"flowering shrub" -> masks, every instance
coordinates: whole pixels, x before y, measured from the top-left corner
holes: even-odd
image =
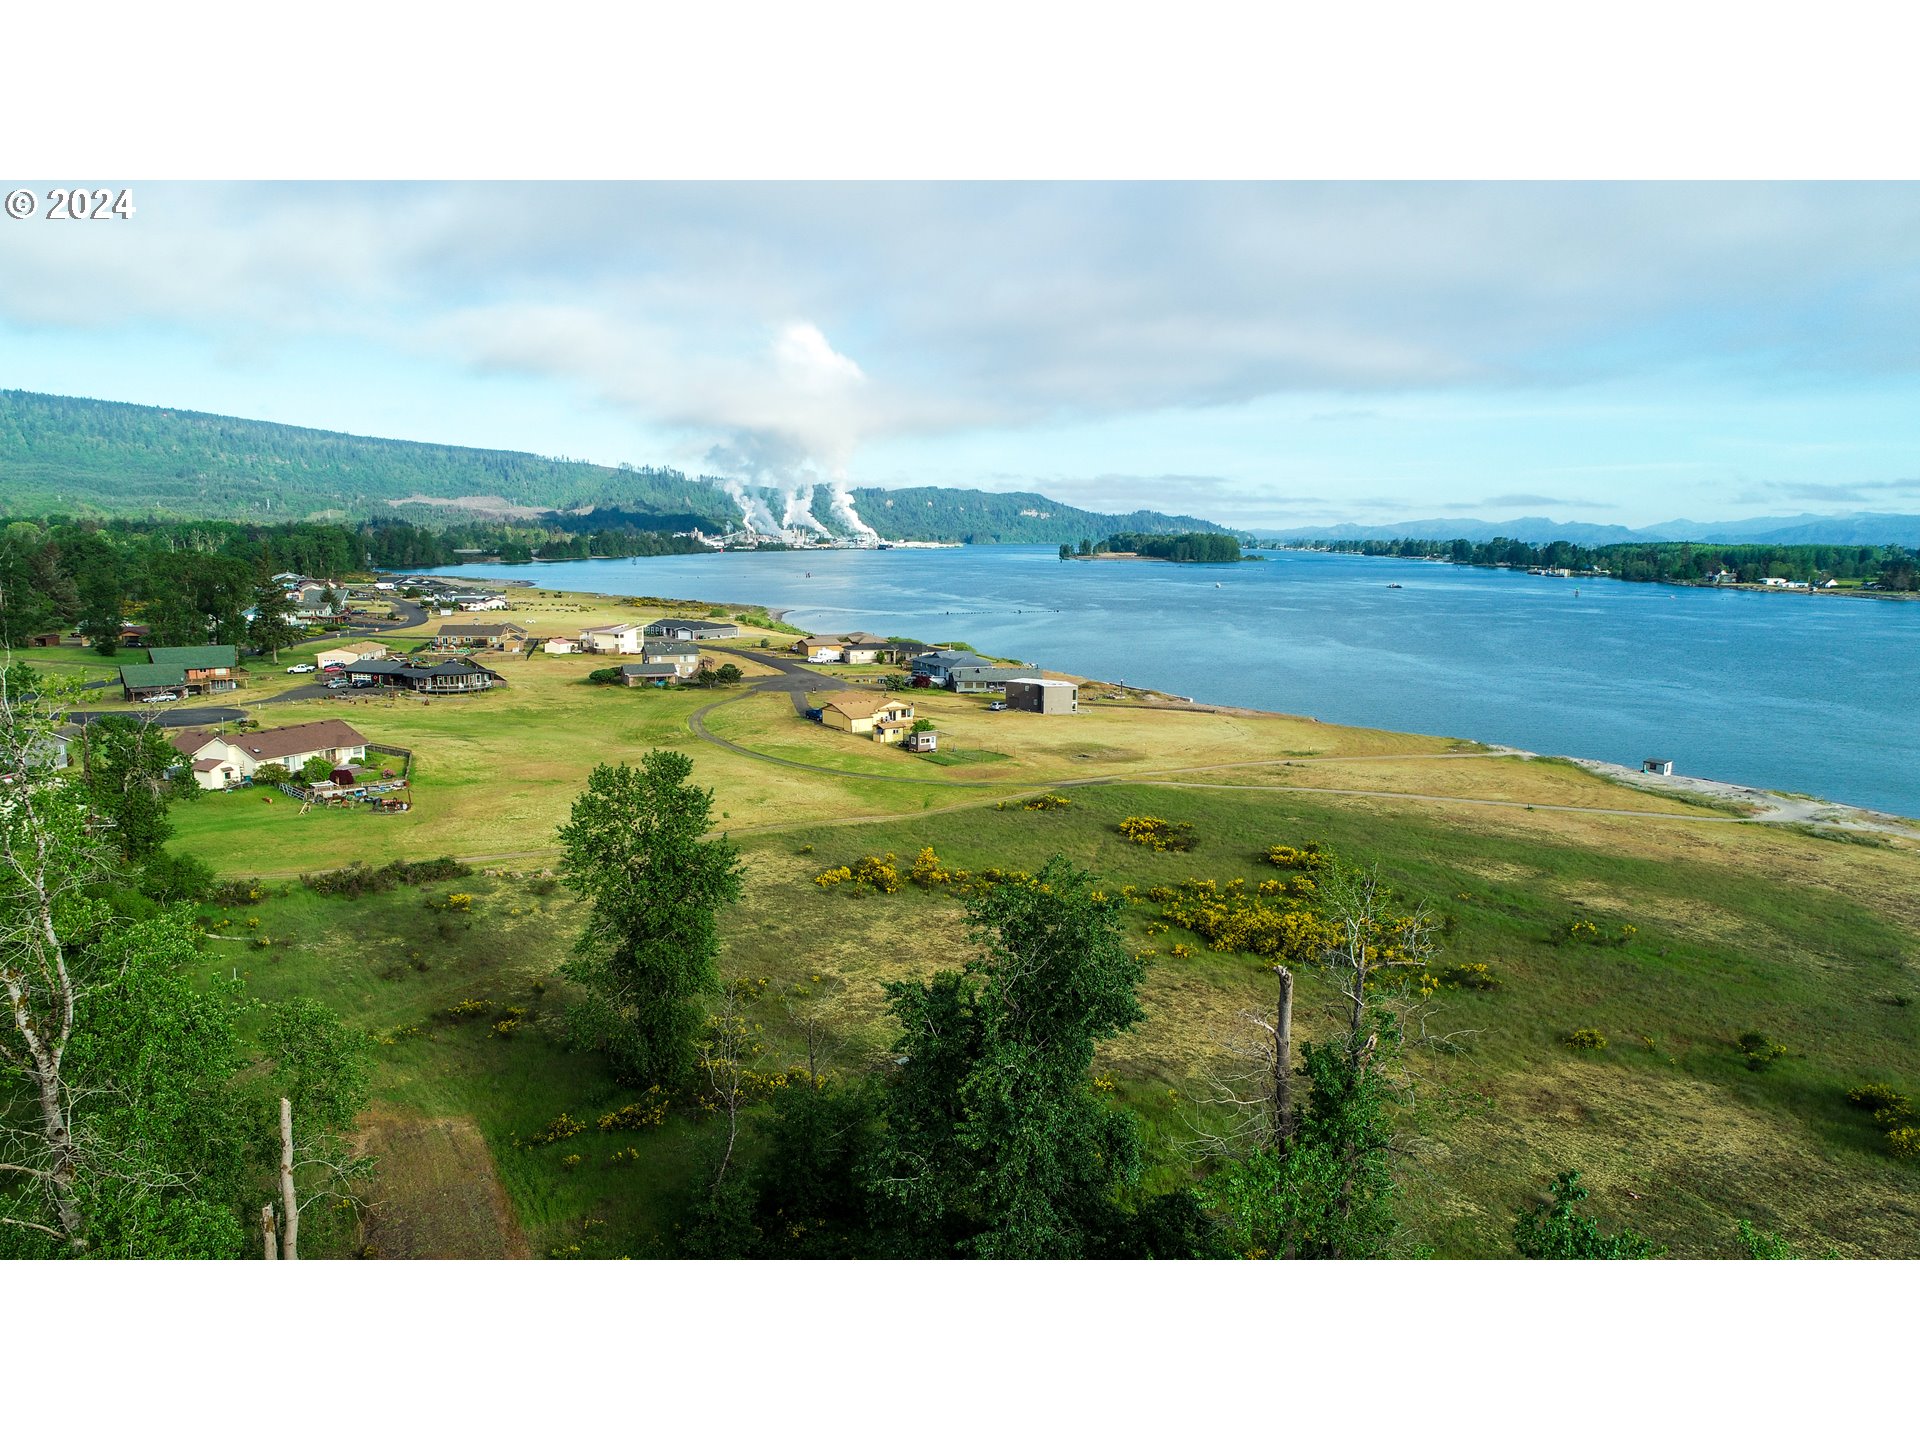
[[[896,893],[900,886],[900,878],[894,854],[889,853],[884,857],[869,855],[856,860],[851,866],[844,865],[824,871],[814,878],[814,883],[824,889],[847,883],[866,886],[886,894]]]
[[[1131,842],[1156,851],[1184,851],[1192,849],[1195,841],[1191,822],[1177,822],[1151,816],[1130,816],[1123,819],[1117,827],[1120,834]]]
[[[1581,1028],[1573,1031],[1565,1038],[1565,1043],[1572,1048],[1584,1050],[1604,1050],[1607,1046],[1607,1039],[1603,1032],[1591,1028]]]
[[[1211,880],[1191,880],[1178,887],[1156,887],[1148,894],[1162,903],[1161,919],[1201,935],[1216,951],[1236,951],[1280,959],[1304,961],[1318,957],[1336,939],[1332,928],[1303,904],[1245,895],[1245,881],[1235,879],[1222,886]]]
[[[1501,981],[1486,964],[1479,962],[1464,962],[1444,967],[1434,977],[1439,985],[1451,988],[1479,990],[1493,990],[1501,988]]]
[[[1192,953],[1191,948],[1183,943],[1176,943],[1169,947],[1169,954],[1172,958],[1181,959],[1189,958]]]
[[[563,1168],[570,1171],[578,1167],[583,1161],[583,1157],[577,1153],[571,1153],[564,1157],[561,1162]]]
[[[525,1143],[535,1146],[552,1144],[565,1139],[570,1139],[584,1132],[586,1128],[584,1123],[573,1119],[563,1111]]]
[[[497,1038],[505,1040],[511,1038],[521,1023],[519,1019],[510,1017],[499,1021],[493,1025],[491,1033]]]
[[[1071,803],[1070,798],[1053,792],[1048,793],[1018,801],[1002,801],[995,808],[1002,811],[1014,809],[1032,811],[1048,811],[1068,808]]]
[[[1908,1097],[1886,1085],[1874,1083],[1861,1086],[1847,1092],[1846,1098],[1849,1104],[1857,1108],[1870,1111],[1878,1111],[1892,1106],[1907,1107],[1910,1103]]]
[[[1323,869],[1331,860],[1319,842],[1309,842],[1300,848],[1277,844],[1268,848],[1261,857],[1269,864],[1284,869],[1303,871],[1313,871]]]
[[[493,1007],[489,1001],[469,998],[448,1007],[445,1013],[448,1019],[457,1021],[489,1014]]]
[[[1890,1130],[1886,1136],[1890,1152],[1898,1158],[1905,1160],[1920,1160],[1920,1128],[1908,1125]]]
[[[655,1127],[663,1123],[668,1111],[668,1096],[657,1086],[652,1086],[642,1099],[599,1117],[598,1129],[604,1132]]]

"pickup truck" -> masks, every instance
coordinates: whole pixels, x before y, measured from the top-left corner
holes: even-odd
[[[286,673],[293,674],[302,674],[315,672],[317,668],[313,663],[301,663],[286,668]]]

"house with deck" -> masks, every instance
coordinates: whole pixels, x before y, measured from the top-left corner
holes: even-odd
[[[819,707],[823,724],[886,743],[896,743],[909,733],[914,717],[914,708],[911,702],[894,695],[856,691],[842,691],[826,697]]]
[[[354,687],[387,687],[429,696],[469,694],[505,685],[506,681],[500,674],[463,656],[436,657],[419,656],[406,659],[387,658],[360,660],[345,667],[342,673]]]
[[[644,628],[644,635],[649,640],[685,641],[696,642],[738,637],[741,632],[740,626],[732,622],[707,619],[678,619],[664,618],[648,623]]]
[[[678,669],[670,662],[639,662],[620,665],[620,683],[629,688],[644,687],[662,688],[675,683],[681,678]]]
[[[522,651],[528,639],[528,630],[512,622],[489,623],[459,622],[441,625],[430,647],[440,651],[468,651],[484,649],[516,654]]]
[[[971,667],[958,667],[950,672],[947,687],[957,693],[966,694],[998,693],[1004,691],[1009,682],[1022,679],[1039,679],[1041,674],[1038,668],[1029,666],[1004,666],[976,665]]]
[[[296,772],[311,759],[322,758],[337,767],[366,759],[366,738],[343,720],[323,720],[255,732],[229,734],[198,728],[183,729],[171,737],[171,743],[191,769],[196,787],[205,790],[224,790],[253,777],[261,765],[278,764]]]
[[[125,700],[136,703],[168,696],[181,697],[229,692],[245,685],[245,672],[239,666],[235,645],[203,645],[149,648],[147,664],[121,665],[119,674]]]
[[[645,626],[637,622],[587,628],[579,634],[579,649],[588,654],[640,654],[646,642]]]
[[[697,645],[685,642],[649,640],[642,648],[640,659],[643,664],[664,664],[673,667],[677,678],[688,678],[697,672],[701,665],[701,657]]]

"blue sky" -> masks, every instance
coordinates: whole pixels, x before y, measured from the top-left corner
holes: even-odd
[[[933,483],[1030,490],[1101,509],[1149,505],[1251,526],[1525,514],[1620,524],[1816,511],[1920,509],[1920,187],[1911,185],[1479,184],[777,185],[145,185],[132,221],[0,225],[0,386],[172,405],[326,428],[717,472],[773,483],[839,477],[852,485]]]

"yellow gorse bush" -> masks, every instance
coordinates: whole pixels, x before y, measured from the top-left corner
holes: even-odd
[[[1182,851],[1191,849],[1194,843],[1194,826],[1189,822],[1178,822],[1152,816],[1127,816],[1116,827],[1120,834],[1130,842],[1158,851]]]

